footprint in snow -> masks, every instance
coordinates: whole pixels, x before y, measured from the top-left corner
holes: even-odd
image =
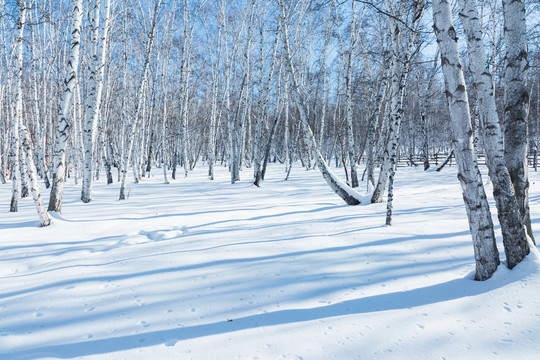
[[[160,230],[150,231],[151,232],[143,231],[139,231],[139,235],[145,236],[148,240],[155,241],[160,241],[172,239],[176,238],[181,236],[187,232],[187,226],[180,227],[175,227],[171,229]]]
[[[179,340],[173,339],[171,340],[167,340],[169,341],[165,342],[165,346],[170,347],[175,346],[178,341]]]
[[[297,355],[291,354],[283,354],[278,357],[278,360],[286,359],[287,360],[303,360],[303,358]]]
[[[150,240],[149,239],[146,235],[141,232],[137,235],[133,236],[129,236],[125,238],[122,242],[124,244],[130,245],[134,245],[139,244],[146,243]]]

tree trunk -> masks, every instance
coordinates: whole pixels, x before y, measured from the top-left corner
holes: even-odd
[[[451,6],[449,0],[432,0],[434,25],[433,26],[441,56],[442,68],[445,80],[446,96],[448,102],[453,132],[453,142],[458,168],[458,175],[461,185],[472,237],[476,263],[476,280],[485,280],[491,277],[500,263],[490,211],[477,162],[474,150],[467,92],[461,63],[458,50],[456,33],[453,24]]]
[[[400,25],[396,19],[390,18],[391,53],[392,63],[391,67],[390,104],[389,135],[387,144],[385,148],[378,181],[371,199],[372,204],[382,202],[384,193],[387,186],[391,171],[395,171],[395,166],[397,159],[401,123],[403,112],[403,101],[405,90],[405,85],[407,80],[412,56],[417,37],[421,19],[426,7],[426,3],[423,1],[414,3],[416,16],[413,20],[412,27],[416,29],[412,32],[408,47],[404,55],[402,55],[401,44],[402,39]],[[393,8],[392,3],[386,0],[387,6],[391,11],[396,15],[400,12]],[[392,207],[391,203],[386,207]]]
[[[64,87],[58,117],[58,123],[56,144],[54,154],[54,166],[52,178],[52,185],[48,208],[48,211],[52,211],[61,212],[65,172],[65,150],[69,133],[69,119],[73,97],[73,92],[77,78],[77,70],[79,62],[80,48],[80,32],[83,12],[82,9],[82,0],[77,0],[73,2],[71,22],[71,28],[70,57],[64,82]]]
[[[426,109],[424,105],[422,110],[421,117],[421,121],[422,143],[422,153],[423,159],[424,171],[426,171],[430,168],[429,157],[429,152],[428,131],[427,122]]]
[[[305,132],[312,144],[317,157],[317,165],[323,177],[335,193],[339,196],[349,205],[357,205],[361,203],[362,199],[360,195],[337,177],[331,170],[322,156],[318,148],[315,137],[310,127],[305,106],[301,96],[299,87],[294,70],[289,48],[287,18],[286,20],[284,0],[279,0],[279,4],[281,9],[281,31],[283,46],[285,64],[290,75],[291,86],[293,93],[293,99],[299,112],[301,122],[304,127]]]
[[[110,0],[105,0],[104,17],[104,22],[101,34],[101,38],[99,38],[100,0],[93,0],[93,6],[88,12],[90,22],[91,40],[91,47],[90,45],[91,57],[88,67],[90,76],[89,81],[89,91],[87,97],[84,132],[84,161],[85,165],[83,169],[83,183],[81,195],[81,200],[86,203],[90,202],[92,198],[92,185],[94,166],[94,160],[93,153],[96,141],[98,123],[100,111],[103,88],[105,66],[107,51],[107,43],[109,24]]]
[[[351,42],[348,54],[347,65],[347,70],[345,75],[346,89],[346,109],[347,133],[346,137],[347,151],[350,166],[351,180],[350,184],[353,189],[359,186],[354,147],[353,113],[352,108],[352,70],[354,59],[354,54],[357,40],[356,27],[356,11],[355,7],[356,1],[352,1],[351,4]]]
[[[45,163],[45,152],[42,145],[45,137],[42,132],[42,118],[39,105],[38,87],[39,83],[38,78],[38,60],[35,49],[35,39],[34,28],[32,25],[31,30],[31,49],[32,59],[33,81],[33,93],[32,91],[35,119],[35,127],[37,160],[37,164],[40,174],[44,181],[46,189],[50,188],[50,184]]]
[[[493,185],[493,193],[496,203],[503,239],[507,261],[507,266],[511,269],[520,262],[530,252],[525,231],[520,219],[517,202],[512,187],[512,183],[505,164],[503,138],[499,123],[493,90],[491,74],[489,70],[482,38],[482,31],[475,0],[459,0],[461,8],[460,14],[466,35],[472,76],[477,89],[479,112],[483,133],[483,142],[486,154],[486,161],[489,171],[489,175]]]
[[[17,43],[15,63],[16,69],[16,77],[17,81],[16,88],[16,102],[15,113],[12,119],[12,126],[10,156],[9,156],[12,167],[11,171],[12,177],[12,195],[10,207],[10,212],[18,212],[18,204],[20,180],[19,156],[20,152],[19,125],[22,120],[23,105],[22,92],[23,51],[24,44],[23,43],[24,28],[26,24],[26,0],[18,0],[17,3],[18,8],[17,29]]]
[[[262,17],[259,28],[260,44],[259,51],[261,67],[259,72],[258,87],[259,91],[258,98],[258,114],[255,121],[255,131],[253,145],[253,159],[254,185],[259,186],[262,177],[261,164],[263,136],[263,124],[267,117],[265,95],[269,94],[274,67],[277,55],[277,51],[279,35],[277,32],[276,34],[273,48],[271,68],[268,77],[268,82],[264,86],[263,75],[265,66],[264,45],[264,29],[266,12],[268,1],[265,0]]]
[[[128,142],[122,162],[122,177],[120,189],[119,200],[125,200],[126,198],[127,170],[132,153],[133,145],[135,137],[135,128],[137,124],[141,109],[144,95],[144,90],[148,77],[148,71],[150,62],[150,58],[153,45],[158,17],[158,11],[161,4],[161,0],[158,0],[155,5],[153,19],[146,46],[145,57],[142,74],[139,86],[137,102],[131,119],[128,119],[128,127],[126,133],[128,137]],[[135,160],[133,163],[134,171],[136,165]]]
[[[441,165],[437,166],[437,160],[438,156],[438,154],[435,155],[436,160],[436,164],[437,168],[436,169],[437,172],[440,172],[450,161],[452,157],[453,155],[454,157],[454,149],[453,151],[452,149],[446,158]]]
[[[522,221],[526,225],[528,235],[534,240],[530,217],[528,193],[529,187],[527,161],[528,137],[529,92],[526,85],[528,64],[528,58],[525,4],[523,0],[503,0],[504,32],[506,51],[505,61],[506,65],[504,77],[504,122],[505,126],[504,137],[506,165],[511,177]]]
[[[216,50],[215,63],[212,64],[212,87],[211,96],[210,125],[208,136],[208,146],[207,150],[208,166],[208,176],[210,180],[215,180],[215,175],[214,168],[216,160],[216,145],[218,121],[218,104],[219,91],[220,71],[220,67],[222,52],[223,41],[224,41],[223,27],[225,19],[225,2],[222,0],[220,7],[220,18],[218,28],[218,36]],[[220,111],[219,116],[222,116]]]
[[[383,70],[383,76],[379,88],[377,98],[373,107],[369,121],[366,143],[367,148],[366,157],[366,171],[368,186],[375,186],[374,177],[375,153],[376,145],[375,134],[386,96],[388,87],[388,76],[390,72],[390,67],[386,70]]]
[[[22,139],[22,144],[24,151],[26,155],[27,171],[27,175],[30,181],[30,189],[32,196],[40,221],[41,226],[44,227],[50,225],[51,220],[44,206],[39,189],[38,184],[37,178],[36,169],[33,159],[33,152],[31,146],[30,135],[29,137],[28,131],[25,125],[21,123],[21,131],[20,135]]]

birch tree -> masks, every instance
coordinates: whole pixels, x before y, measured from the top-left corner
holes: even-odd
[[[383,70],[382,78],[380,82],[376,100],[373,105],[369,122],[366,143],[367,150],[366,153],[366,178],[368,190],[375,185],[374,178],[375,155],[376,149],[375,133],[380,119],[382,115],[384,103],[388,92],[388,79],[390,71],[390,67],[387,69]],[[389,64],[388,60],[383,62]]]
[[[461,185],[471,233],[472,237],[476,263],[475,280],[485,280],[491,277],[500,263],[491,216],[474,149],[467,91],[462,66],[459,55],[456,32],[453,23],[450,0],[432,0],[434,29],[441,58],[442,69],[444,76],[446,92],[453,132],[453,143],[458,169],[458,178]]]
[[[128,123],[126,132],[127,136],[127,145],[123,156],[121,168],[121,179],[119,200],[125,200],[126,198],[127,173],[130,159],[131,159],[135,136],[135,132],[134,130],[137,124],[143,103],[145,86],[148,80],[148,74],[151,57],[158,19],[158,14],[161,3],[161,0],[156,0],[153,15],[153,19],[149,31],[145,49],[144,62],[138,89],[136,103],[130,119],[126,119]]]
[[[80,52],[80,42],[82,17],[83,13],[82,4],[82,0],[77,0],[72,3],[71,22],[70,34],[71,34],[69,59],[63,86],[63,91],[58,115],[57,134],[53,161],[54,163],[51,192],[48,207],[48,211],[61,212],[65,173],[66,147],[70,129],[69,118],[73,101],[74,90],[77,80],[77,76]]]
[[[215,61],[212,65],[212,73],[211,116],[210,114],[211,121],[209,135],[209,148],[208,152],[209,172],[209,179],[214,181],[214,167],[216,160],[216,145],[218,133],[218,128],[222,115],[221,117],[222,112],[218,109],[220,96],[221,64],[221,58],[223,53],[224,41],[226,41],[226,34],[224,34],[225,9],[226,9],[225,0],[222,0],[220,4],[218,26],[218,36],[217,40]]]
[[[351,180],[351,187],[354,188],[358,187],[359,183],[358,178],[354,145],[353,115],[352,106],[352,72],[354,61],[354,53],[356,50],[356,45],[358,38],[356,27],[356,6],[355,8],[356,1],[352,0],[351,3],[351,14],[350,37],[350,45],[347,57],[347,68],[345,77],[346,95],[346,109],[347,135],[346,139],[347,145],[347,152],[349,160]]]
[[[172,59],[171,52],[173,40],[173,33],[171,30],[171,26],[174,21],[174,10],[167,19],[164,29],[164,35],[162,41],[162,45],[165,49],[164,60],[160,72],[161,81],[162,111],[161,136],[160,157],[164,180],[165,184],[169,184],[167,172],[168,164],[168,128],[167,124],[168,116],[168,95],[169,71],[170,73]],[[177,1],[175,0],[172,6],[175,10]]]
[[[45,159],[44,138],[46,138],[43,133],[42,128],[43,119],[44,117],[40,108],[40,103],[38,94],[39,82],[39,73],[38,75],[40,59],[38,60],[36,48],[35,26],[31,26],[31,52],[32,58],[33,86],[32,93],[33,99],[34,119],[36,139],[37,165],[40,170],[41,175],[44,180],[46,189],[50,187],[50,184],[45,163]],[[33,22],[37,24],[37,16],[34,16]]]
[[[99,31],[101,0],[93,0],[92,5],[88,11],[90,26],[91,45],[90,46],[91,58],[88,64],[88,69],[90,76],[88,81],[89,91],[87,95],[83,137],[84,139],[84,156],[83,183],[81,195],[81,200],[86,203],[90,202],[92,198],[92,185],[94,166],[94,150],[97,134],[98,121],[100,110],[104,79],[105,66],[107,51],[107,42],[109,27],[109,17],[111,0],[104,0],[104,22],[101,32]]]
[[[272,51],[271,61],[266,83],[264,83],[263,76],[264,68],[266,63],[263,49],[264,43],[264,20],[266,13],[267,2],[264,3],[263,19],[260,25],[260,55],[261,67],[259,75],[259,99],[257,107],[259,111],[256,121],[253,150],[254,185],[258,186],[263,177],[261,162],[262,158],[263,130],[263,125],[268,117],[268,106],[270,99],[272,82],[277,60],[277,53],[279,41],[279,31],[276,32]]]
[[[402,24],[406,21],[400,21],[399,15],[405,12],[406,2],[401,2],[398,10],[394,3],[389,0],[385,2],[390,15],[389,18],[391,45],[390,51],[391,59],[390,74],[388,134],[388,140],[384,149],[382,162],[378,180],[371,199],[372,203],[377,203],[382,202],[384,193],[388,185],[389,195],[393,186],[393,180],[398,149],[401,124],[403,112],[403,99],[411,61],[417,38],[420,25],[420,21],[425,10],[426,2],[422,1],[414,3],[411,16],[412,28],[410,39],[405,51],[402,50],[403,36]],[[389,196],[389,201],[387,204],[387,223],[391,216],[392,200],[392,196]],[[406,20],[406,16],[402,17]]]
[[[182,56],[180,75],[181,79],[180,98],[180,107],[181,111],[180,116],[180,127],[182,130],[182,136],[181,140],[184,172],[185,177],[187,177],[189,168],[188,147],[189,149],[188,126],[188,117],[189,95],[190,88],[189,88],[192,65],[191,62],[191,52],[193,36],[194,22],[193,15],[190,8],[189,0],[184,0],[183,13],[183,24],[184,28],[183,33]]]
[[[489,170],[489,174],[493,184],[493,194],[497,204],[498,216],[501,227],[508,267],[512,268],[520,262],[529,252],[526,234],[519,215],[519,210],[509,174],[505,164],[503,138],[499,123],[493,90],[493,83],[482,39],[482,30],[475,0],[459,0],[461,8],[460,14],[466,35],[471,70],[474,83],[476,87],[479,107],[479,111],[486,153],[486,162]]]
[[[22,144],[22,152],[25,157],[21,157],[21,162],[24,163],[25,176],[27,176],[30,182],[30,189],[39,218],[41,226],[48,226],[50,223],[50,218],[45,210],[38,186],[37,178],[30,138],[26,125],[24,125],[23,120],[23,63],[24,49],[23,38],[27,15],[27,9],[28,5],[25,0],[17,0],[18,11],[17,26],[17,43],[15,60],[16,68],[16,100],[14,122],[12,131],[14,136],[20,138],[20,142],[15,140],[16,147]],[[17,198],[12,199],[10,211],[17,211]],[[18,159],[14,159],[14,168],[19,163]],[[16,176],[20,175],[16,173],[13,181],[16,187]],[[15,197],[18,192],[14,191]]]
[[[248,106],[251,81],[251,49],[253,38],[254,16],[256,1],[251,0],[246,20],[247,24],[247,28],[245,34],[245,42],[242,54],[242,81],[241,81],[239,98],[236,109],[233,113],[229,115],[229,130],[231,133],[229,148],[231,179],[232,184],[240,180],[240,172],[242,149],[243,144],[242,139],[244,129],[245,115],[245,110]]]
[[[10,212],[17,212],[18,208],[19,186],[20,186],[19,179],[20,174],[19,161],[19,149],[20,145],[19,134],[19,125],[22,120],[23,112],[22,86],[23,68],[23,43],[24,29],[26,24],[27,8],[26,0],[17,0],[18,15],[17,22],[16,56],[15,58],[16,80],[15,113],[12,122],[12,127],[10,157],[12,168],[11,172],[12,176],[12,194],[10,208]]]
[[[526,25],[526,15],[525,2],[521,0],[503,0],[504,31],[505,47],[504,100],[504,120],[505,128],[504,133],[505,155],[506,165],[511,177],[522,221],[526,225],[528,235],[534,240],[531,224],[528,195],[529,184],[527,163],[528,141],[529,90],[526,84],[528,66],[528,55]]]
[[[45,209],[39,188],[38,184],[36,167],[34,161],[33,156],[33,152],[31,146],[31,142],[29,134],[26,125],[21,124],[21,131],[22,145],[24,152],[26,156],[25,160],[27,165],[27,175],[29,179],[30,185],[30,190],[37,213],[40,220],[40,225],[43,227],[50,225],[51,219],[49,215]]]
[[[288,17],[284,0],[278,0],[280,11],[280,27],[283,44],[283,51],[285,65],[290,76],[290,83],[293,95],[293,100],[299,112],[301,123],[307,136],[311,142],[316,154],[318,167],[325,180],[335,193],[339,196],[349,205],[357,205],[362,202],[362,198],[355,190],[351,188],[337,177],[329,167],[320,152],[314,135],[309,124],[306,110],[292,61],[288,37]]]

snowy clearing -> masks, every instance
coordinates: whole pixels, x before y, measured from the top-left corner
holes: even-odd
[[[273,166],[260,189],[245,181],[230,186],[226,168],[217,168],[217,181],[206,180],[207,168],[200,167],[187,178],[165,185],[159,169],[141,184],[128,184],[129,200],[118,202],[119,183],[106,186],[103,178],[95,184],[94,201],[86,205],[80,202],[80,185],[66,184],[62,216],[55,216],[51,226],[41,229],[31,199],[22,199],[18,213],[8,213],[11,185],[0,185],[1,220],[0,225],[0,359],[10,359],[363,359],[538,359],[540,348],[540,276],[538,254],[532,254],[512,272],[501,265],[493,278],[485,282],[472,281],[475,259],[455,167],[445,168],[442,174],[401,167],[396,176],[393,227],[384,226],[386,204],[349,207],[331,191],[318,172],[294,168],[289,181],[283,181],[283,167]],[[540,209],[539,173],[531,172],[531,215],[538,234]],[[243,171],[243,179],[251,178],[251,168]],[[500,243],[501,260],[505,257]]]

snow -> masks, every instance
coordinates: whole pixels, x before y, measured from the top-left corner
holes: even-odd
[[[231,185],[225,168],[219,168],[215,182],[206,179],[207,168],[199,167],[187,177],[165,185],[159,169],[141,183],[128,185],[129,199],[118,202],[119,184],[105,185],[103,177],[94,187],[94,201],[84,205],[80,200],[80,187],[70,179],[66,185],[62,215],[54,215],[52,226],[41,229],[31,199],[22,199],[19,213],[8,213],[11,184],[0,185],[0,354],[0,359],[448,359],[537,359],[540,352],[540,262],[537,250],[511,272],[502,264],[492,279],[484,282],[473,282],[473,251],[455,167],[447,167],[440,173],[401,167],[396,174],[393,227],[384,226],[386,203],[366,206],[347,206],[330,190],[319,172],[294,168],[289,181],[284,181],[284,167],[273,165],[260,189],[245,181]],[[535,228],[540,220],[539,173],[531,172],[531,213]],[[251,168],[243,171],[242,178],[250,179]]]

